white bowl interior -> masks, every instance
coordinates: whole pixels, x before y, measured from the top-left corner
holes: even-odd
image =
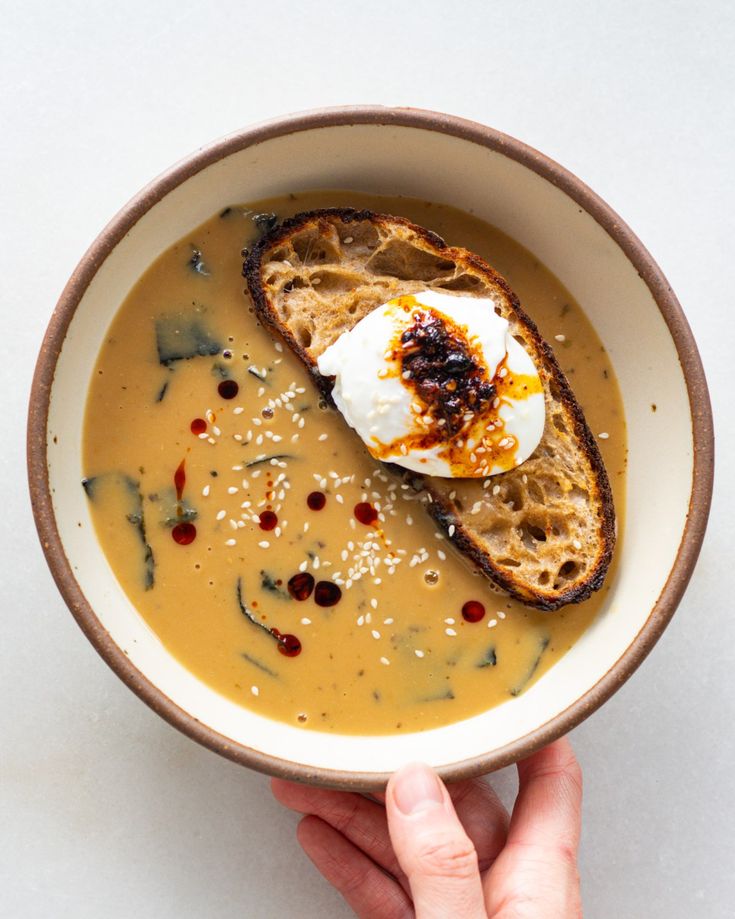
[[[558,188],[522,164],[468,140],[420,128],[384,125],[356,125],[315,128],[261,142],[210,165],[165,196],[135,225],[104,262],[83,297],[70,326],[56,370],[49,415],[49,472],[57,523],[66,554],[83,593],[105,629],[143,675],[191,716],[233,741],[262,752],[311,767],[361,771],[391,771],[410,757],[442,766],[500,748],[548,722],[587,692],[620,658],[644,624],[672,568],[686,520],[692,480],[693,450],[688,394],[674,344],[651,293],[621,249],[591,216]],[[191,674],[170,655],[125,596],[97,542],[80,480],[84,393],[107,328],[122,301],[147,266],[171,244],[225,205],[298,190],[329,187],[421,197],[470,209],[528,247],[566,284],[590,317],[609,352],[622,389],[629,434],[628,500],[621,564],[603,613],[570,652],[522,696],[487,712],[450,726],[404,736],[360,737],[305,731],[266,719],[227,700]],[[666,457],[651,475],[650,457]]]

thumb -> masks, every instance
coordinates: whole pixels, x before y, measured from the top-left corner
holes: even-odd
[[[417,919],[445,919],[449,916],[460,916],[464,919],[485,919],[486,913],[476,851],[458,819],[449,795],[442,782],[427,765],[411,764],[400,769],[389,781],[386,792],[386,807],[390,837],[399,863],[409,882]]]

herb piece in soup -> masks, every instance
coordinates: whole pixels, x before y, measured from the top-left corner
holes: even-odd
[[[278,215],[272,212],[260,213],[253,214],[251,219],[260,233],[264,234],[273,229],[278,222]]]
[[[193,272],[203,276],[209,276],[210,272],[205,264],[202,253],[198,248],[192,247],[192,254],[187,264],[187,265]]]
[[[274,678],[278,678],[278,673],[273,670],[260,660],[242,651],[241,657],[250,664],[262,672]]]
[[[497,657],[495,645],[490,645],[486,650],[476,665],[479,668],[493,667],[497,665]]]
[[[155,577],[155,561],[152,549],[147,539],[143,503],[139,482],[126,474],[115,472],[84,478],[81,483],[88,498],[93,502],[104,501],[106,488],[113,489],[123,500],[124,519],[135,529],[142,552],[142,578],[145,591],[153,588]]]
[[[271,455],[265,455],[259,456],[245,464],[246,468],[252,468],[262,464],[274,461],[278,462],[286,460],[294,459],[293,455],[287,454],[273,454]]]
[[[162,365],[168,367],[175,362],[205,356],[213,356],[221,353],[222,345],[207,329],[201,319],[188,317],[181,313],[158,318],[155,324],[156,343],[159,361]]]
[[[260,570],[261,582],[261,588],[269,592],[279,599],[284,600],[291,600],[289,593],[281,587],[278,581],[271,573],[264,570]]]
[[[515,697],[521,694],[536,673],[544,653],[550,642],[549,636],[544,636],[540,641],[537,655],[531,663],[526,673],[516,685],[510,689],[510,695]]]

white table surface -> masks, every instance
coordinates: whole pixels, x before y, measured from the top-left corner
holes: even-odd
[[[129,0],[124,3],[0,0],[0,305],[2,320],[2,455],[3,599],[0,612],[0,916],[181,919],[188,917],[342,917],[350,912],[301,854],[294,837],[296,818],[273,803],[265,778],[224,760],[174,731],[129,692],[91,649],[56,591],[36,539],[27,496],[23,442],[27,396],[37,348],[56,299],[81,254],[110,216],[152,176],[207,141],[262,118],[321,105],[372,102],[439,109],[485,122],[534,145],[580,175],[628,221],[657,259],[684,305],[708,371],[718,435],[719,468],[710,527],[691,586],[672,624],[638,674],[572,737],[585,771],[586,796],[581,870],[587,917],[716,918],[735,915],[733,602],[731,585],[733,562],[733,278],[735,121],[733,114],[735,16],[732,3],[667,0],[465,2],[278,3]],[[512,769],[494,777],[506,799],[514,794]]]

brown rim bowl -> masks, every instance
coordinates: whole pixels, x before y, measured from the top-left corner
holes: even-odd
[[[650,254],[612,209],[570,172],[519,141],[480,124],[428,111],[367,106],[317,110],[250,127],[201,149],[146,186],[100,233],[73,273],[53,313],[38,360],[31,394],[28,433],[28,465],[33,511],[44,552],[61,594],[87,637],[116,674],[157,713],[198,742],[235,761],[267,773],[318,784],[354,789],[376,789],[405,759],[424,759],[451,781],[494,770],[527,755],[576,726],[613,694],[641,663],[666,627],[689,581],[703,538],[711,498],[714,446],[709,396],[696,345],[678,302]],[[340,188],[429,199],[472,211],[523,244],[557,275],[586,310],[611,357],[623,394],[629,438],[628,505],[617,573],[600,615],[575,646],[522,696],[475,717],[445,727],[403,736],[346,736],[307,731],[265,719],[220,696],[179,665],[145,625],[120,588],[96,540],[81,487],[81,438],[86,388],[106,329],[129,290],[158,254],[226,205],[294,191]]]

